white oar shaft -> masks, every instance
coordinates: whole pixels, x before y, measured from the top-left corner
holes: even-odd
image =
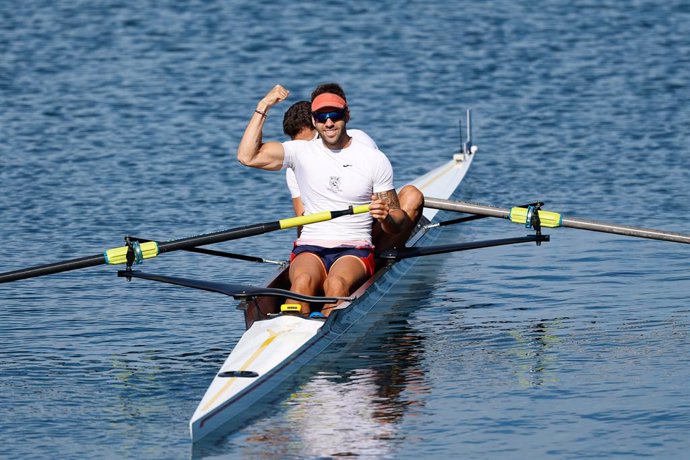
[[[644,238],[690,244],[690,235],[686,234],[614,224],[605,223],[590,220],[562,217],[560,226],[579,229]],[[446,200],[428,197],[425,197],[425,206],[430,208],[460,212],[479,215],[509,219],[512,210],[490,206],[459,201]]]
[[[588,220],[562,217],[562,226],[572,228],[630,236],[651,239],[690,244],[690,235],[653,229],[649,229],[615,224],[605,223]]]
[[[427,197],[425,197],[424,202],[425,207],[436,209],[453,211],[499,218],[509,218],[510,211],[507,209],[503,209],[491,206],[471,203],[460,201],[456,201]]]

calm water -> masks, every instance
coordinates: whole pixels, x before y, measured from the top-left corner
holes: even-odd
[[[94,254],[121,244],[124,234],[166,240],[290,215],[282,175],[241,168],[232,156],[255,103],[277,82],[292,90],[291,102],[308,97],[316,83],[333,80],[343,83],[351,102],[352,126],[365,129],[391,158],[399,185],[446,159],[458,147],[458,121],[469,106],[476,111],[474,139],[481,149],[457,197],[506,207],[538,198],[567,215],[690,233],[690,5],[683,1],[613,1],[376,2],[364,3],[283,2],[57,1],[0,2],[0,271]],[[338,354],[316,363],[274,407],[257,407],[256,418],[215,445],[192,451],[186,423],[221,363],[241,334],[243,321],[233,302],[221,296],[115,277],[115,269],[101,267],[0,286],[0,458],[313,458],[348,454],[368,458],[557,458],[684,457],[690,446],[690,278],[687,246],[559,229],[547,245],[497,248],[421,260],[368,335],[338,345]],[[147,271],[218,280],[259,283],[273,272],[270,266],[173,253],[146,263]],[[445,230],[444,241],[466,241],[524,234],[526,230],[503,221],[483,221]],[[294,234],[282,232],[221,245],[221,249],[284,259]],[[264,138],[280,139],[284,105],[271,110]]]

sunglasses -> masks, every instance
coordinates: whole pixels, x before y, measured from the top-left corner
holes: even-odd
[[[316,112],[312,113],[315,120],[319,123],[324,123],[330,118],[334,122],[340,121],[345,118],[346,112],[345,108],[340,110],[336,110],[327,112]]]

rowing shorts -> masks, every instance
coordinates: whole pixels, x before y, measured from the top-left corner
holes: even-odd
[[[372,276],[375,268],[374,251],[372,247],[359,247],[355,248],[349,247],[339,247],[329,248],[313,245],[295,245],[290,257],[290,262],[298,255],[307,252],[317,256],[321,259],[327,274],[331,267],[340,257],[347,256],[354,256],[360,259],[364,265],[368,276]]]

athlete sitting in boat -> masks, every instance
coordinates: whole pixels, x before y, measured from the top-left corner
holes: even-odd
[[[398,197],[393,185],[393,170],[384,153],[355,140],[347,134],[346,127],[349,116],[345,95],[339,85],[332,83],[318,86],[312,94],[311,107],[313,121],[319,139],[262,143],[262,130],[268,110],[274,105],[286,99],[289,92],[278,84],[259,102],[245,131],[237,151],[237,158],[244,165],[267,170],[278,170],[287,166],[294,170],[306,214],[366,204],[370,200],[370,215],[379,222],[384,232],[395,235],[412,224],[408,215],[400,209]],[[347,296],[374,273],[374,256],[371,242],[372,220],[366,214],[346,216],[305,227],[293,250],[289,274],[292,291],[308,295]],[[309,313],[309,305],[302,303],[302,313]],[[328,315],[328,307],[324,307],[323,313]]]
[[[406,220],[404,229],[396,235],[391,235],[384,232],[378,222],[374,221],[372,232],[372,238],[373,246],[379,251],[404,245],[421,216],[424,199],[423,194],[415,187],[411,185],[406,185],[398,192],[400,207],[410,218]],[[283,132],[292,140],[304,140],[309,141],[317,138],[318,134],[312,122],[311,102],[307,101],[299,101],[290,106],[283,116]],[[286,182],[291,195],[295,215],[300,216],[305,214],[304,206],[302,202],[300,190],[293,169],[288,167],[286,171]],[[376,142],[363,130],[347,128],[347,133],[354,141],[361,142],[373,148],[379,150]],[[298,230],[298,237],[301,232],[301,226]]]

